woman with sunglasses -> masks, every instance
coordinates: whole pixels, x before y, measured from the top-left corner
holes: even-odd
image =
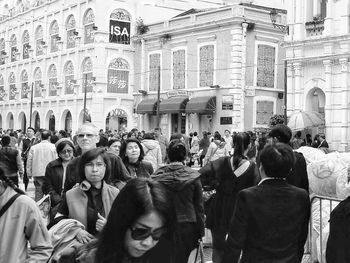
[[[62,138],[55,143],[56,150],[59,157],[55,160],[49,163],[46,167],[45,176],[45,180],[44,184],[43,189],[44,194],[50,194],[51,200],[50,221],[54,218],[57,211],[58,207],[62,200],[61,196],[64,186],[66,175],[66,169],[70,161],[74,158],[75,148],[73,143],[70,139],[66,138]]]
[[[62,201],[58,210],[56,217],[63,216],[76,220],[83,224],[86,230],[82,230],[77,234],[76,238],[79,242],[84,244],[87,243],[95,237],[102,229],[105,223],[113,202],[120,190],[104,182],[109,169],[109,161],[104,148],[95,148],[84,153],[81,157],[79,164],[79,177],[83,179],[78,186],[66,192],[65,196]]]
[[[131,177],[149,177],[154,171],[151,163],[147,162],[143,160],[145,155],[143,148],[139,140],[130,138],[122,143],[120,151],[120,156],[123,162]]]
[[[173,209],[171,205],[171,201],[164,188],[161,184],[147,178],[136,178],[129,181],[119,194],[114,202],[108,217],[107,222],[99,238],[80,248],[65,258],[66,262],[73,262],[78,258],[80,263],[173,263],[173,247],[169,241],[167,233],[171,232],[172,227]]]

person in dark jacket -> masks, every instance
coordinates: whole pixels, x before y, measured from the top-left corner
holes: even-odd
[[[21,155],[23,162],[24,168],[23,181],[25,188],[26,191],[29,183],[29,179],[26,170],[27,159],[28,157],[29,151],[32,145],[34,145],[35,139],[35,129],[31,127],[28,127],[27,130],[26,136],[22,141],[19,146],[20,152],[21,150]]]
[[[346,263],[350,262],[350,196],[348,198],[339,203],[331,213],[329,223],[330,223],[330,227],[326,250],[326,261],[330,263]]]
[[[203,131],[203,137],[199,142],[199,149],[201,152],[199,160],[200,167],[204,166],[203,165],[203,159],[204,159],[210,144],[209,138],[208,137],[208,133],[205,131]]]
[[[11,137],[7,135],[4,135],[1,139],[2,147],[0,150],[0,166],[4,171],[7,176],[8,177],[12,180],[15,185],[18,186],[19,181],[18,176],[18,172],[21,178],[22,178],[24,171],[20,154],[18,150],[13,147],[10,146],[11,141]]]
[[[144,153],[143,148],[141,144],[138,139],[129,138],[122,143],[120,150],[120,155],[125,166],[129,173],[131,177],[150,177],[154,171],[151,163],[147,162],[143,160],[145,154]]]
[[[67,167],[69,163],[73,158],[75,149],[73,142],[69,139],[64,137],[55,143],[56,150],[59,157],[55,160],[49,163],[46,168],[45,175],[45,180],[44,184],[43,189],[44,194],[50,194],[51,199],[50,220],[53,220],[57,211],[58,207],[62,200],[62,195],[63,187],[65,182],[66,174]]]
[[[245,156],[249,149],[250,141],[250,137],[248,133],[244,132],[242,133],[237,133],[235,137],[234,152],[233,156],[228,156],[220,158],[210,163],[199,170],[203,187],[209,190],[216,190],[216,193],[205,203],[209,202],[206,216],[206,227],[211,230],[213,241],[213,248],[212,261],[215,263],[221,263],[225,246],[225,240],[229,227],[229,223],[235,208],[236,196],[240,190],[256,185],[259,182],[260,178],[258,170],[254,162],[251,161]]]
[[[261,153],[260,160],[260,171],[262,179],[258,185],[243,190],[238,193],[235,210],[232,217],[227,238],[223,263],[235,263],[239,262],[260,263],[297,263],[302,261],[304,249],[304,245],[307,239],[310,214],[310,201],[308,192],[303,189],[290,185],[286,179],[287,175],[294,165],[294,155],[291,147],[282,143],[276,143],[265,147]]]
[[[175,261],[177,263],[187,263],[190,253],[197,245],[198,240],[204,236],[204,212],[202,190],[202,186],[200,180],[200,173],[183,164],[188,153],[186,146],[181,140],[176,139],[171,141],[168,147],[167,152],[168,159],[170,163],[158,169],[151,178],[163,184],[169,191],[173,198],[177,222],[174,235]]]
[[[295,163],[292,170],[289,173],[286,179],[290,184],[304,189],[309,193],[309,183],[307,174],[307,170],[306,161],[302,153],[294,152],[295,158]],[[292,133],[291,129],[287,126],[283,124],[278,124],[272,128],[268,135],[268,144],[272,144],[278,142],[286,144],[290,146],[290,141],[292,137]],[[259,164],[259,159],[258,162]]]

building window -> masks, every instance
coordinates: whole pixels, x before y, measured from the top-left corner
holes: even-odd
[[[214,71],[214,45],[208,45],[200,47],[199,56],[200,61],[199,65],[200,69],[200,87],[207,87],[213,85]]]
[[[185,76],[186,72],[185,57],[185,50],[178,50],[173,52],[173,89],[185,89],[185,81],[186,77]]]
[[[76,28],[76,23],[75,19],[73,15],[70,15],[68,19],[66,24],[67,36],[67,44],[66,48],[68,49],[73,48],[76,46],[76,41],[75,43],[76,37],[76,33],[77,35]]]
[[[5,93],[4,83],[4,79],[2,75],[0,75],[0,101],[4,101]]]
[[[83,62],[82,68],[83,70],[83,81],[82,92],[84,92],[84,88],[86,88],[86,92],[92,92],[93,88],[93,68],[91,58],[85,58]]]
[[[17,60],[18,49],[17,48],[17,39],[15,35],[13,34],[11,37],[10,41],[11,55],[11,62],[13,62]]]
[[[35,69],[34,76],[34,97],[41,97],[42,95],[42,72],[40,68],[39,67]]]
[[[73,94],[74,92],[74,84],[76,84],[76,80],[74,80],[74,67],[72,62],[70,61],[68,61],[65,66],[64,68],[65,84],[65,94]]]
[[[28,75],[26,70],[23,70],[21,74],[21,97],[22,99],[27,98],[29,98],[30,88],[29,89],[28,79]]]
[[[93,43],[94,41],[94,29],[95,23],[94,25],[95,19],[95,17],[93,12],[92,9],[89,9],[86,13],[84,17],[84,43],[86,44]]]
[[[57,74],[57,69],[55,65],[53,64],[51,65],[50,66],[48,71],[49,85],[49,96],[57,96],[57,89],[58,85]]]
[[[107,91],[111,93],[128,93],[129,71],[129,66],[127,61],[121,58],[117,58],[112,61],[109,65],[108,70],[108,84]]]
[[[25,30],[23,34],[22,45],[22,55],[23,59],[28,59],[29,57],[30,51],[28,51],[32,48],[31,47],[29,43],[30,42],[30,38],[28,30]]]
[[[43,28],[42,26],[38,26],[35,33],[36,51],[36,56],[39,56],[44,54],[44,50],[43,50],[45,43],[43,37]]]
[[[56,20],[54,20],[51,24],[49,32],[50,34],[50,52],[55,52],[59,50],[58,43],[59,39],[60,41],[59,34],[59,28],[58,24]]]
[[[232,117],[220,117],[220,125],[232,125],[233,121],[232,123]]]
[[[114,10],[110,16],[110,29],[109,33],[110,35],[109,39],[110,41],[109,42],[129,45],[130,43],[130,22],[131,20],[130,15],[126,10],[120,9],[116,9],[118,10]]]
[[[151,54],[149,57],[149,91],[157,91],[159,86],[160,86],[160,54]]]
[[[271,46],[267,45],[258,45],[258,51],[257,72],[257,86],[261,87],[265,87],[272,88],[274,87],[275,61],[275,48]]]
[[[229,95],[223,95],[222,98],[222,110],[233,110],[233,96]]]
[[[5,47],[5,41],[3,37],[1,40],[0,38],[0,65],[1,65],[5,64],[5,58],[6,54]]]
[[[16,99],[16,95],[18,92],[17,93],[16,82],[15,75],[12,71],[9,76],[9,88],[10,86],[9,91],[10,91],[9,98],[10,100],[14,100]]]
[[[268,125],[271,117],[274,113],[274,102],[270,101],[257,101],[256,108],[256,124],[259,125]]]

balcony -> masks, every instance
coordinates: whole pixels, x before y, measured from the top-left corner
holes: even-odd
[[[314,18],[314,20],[305,23],[306,34],[308,37],[313,36],[321,36],[324,30],[324,19]]]

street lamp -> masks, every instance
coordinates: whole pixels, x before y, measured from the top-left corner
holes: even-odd
[[[287,26],[279,24],[276,24],[277,20],[278,12],[275,8],[272,8],[271,12],[270,10],[270,18],[274,28],[278,28],[279,30],[285,34],[289,34],[289,28],[288,24]],[[287,61],[285,58],[284,63],[284,103],[283,107],[284,113],[284,121],[287,126]]]

